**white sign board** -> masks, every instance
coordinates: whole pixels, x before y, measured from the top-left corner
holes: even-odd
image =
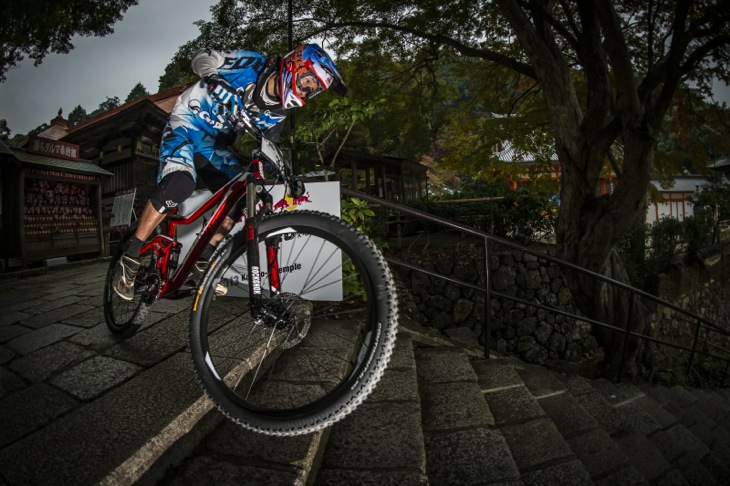
[[[121,226],[128,226],[131,222],[133,210],[133,205],[136,192],[136,188],[129,193],[117,196],[114,197],[110,227]]]
[[[305,284],[304,280],[317,272],[326,275],[338,285],[318,285],[318,290],[302,295],[308,300],[323,300],[336,301],[342,299],[341,271],[341,257],[337,248],[329,244],[332,251],[323,253],[321,248],[305,247],[303,253],[287,251],[288,245],[300,243],[299,238],[288,239],[285,237],[279,252],[280,257],[297,254],[296,261],[280,261],[282,272],[282,279],[286,278],[284,291],[298,293]],[[317,182],[306,184],[306,193],[299,199],[284,198],[284,185],[267,186],[274,200],[274,211],[279,212],[303,209],[319,211],[340,217],[340,191],[338,182]],[[203,226],[203,220],[208,221],[212,215],[213,209],[194,224],[178,227],[178,241],[182,243],[180,262],[185,257]],[[181,205],[179,214],[189,215],[211,197],[210,190],[194,191],[192,196]],[[240,260],[240,264],[234,264],[233,268],[226,273],[223,277],[234,282],[247,281],[247,269],[244,262]],[[323,254],[330,254],[329,263],[337,268],[322,268],[322,259],[316,257]],[[245,295],[241,287],[230,286],[228,296]],[[243,222],[238,222],[230,233],[235,233],[243,229]],[[266,268],[262,268],[262,276],[265,277]],[[264,251],[262,244],[261,248],[262,256]],[[310,268],[315,264],[318,268]]]

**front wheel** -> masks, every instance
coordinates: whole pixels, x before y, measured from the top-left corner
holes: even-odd
[[[261,286],[264,298],[254,319],[249,299],[248,261],[243,231],[236,236],[213,258],[194,299],[191,315],[190,342],[195,370],[206,393],[225,414],[245,427],[271,435],[292,435],[308,433],[329,426],[349,413],[369,395],[384,372],[391,355],[396,337],[398,312],[393,280],[386,262],[371,241],[358,231],[335,217],[310,211],[276,214],[261,222],[257,228],[261,260],[254,265],[260,268],[259,277],[251,284]],[[279,274],[279,291],[270,289]],[[274,276],[270,275],[271,264],[279,267]]]

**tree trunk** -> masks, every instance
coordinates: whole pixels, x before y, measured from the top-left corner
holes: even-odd
[[[586,151],[580,154],[581,160],[571,159],[567,150],[558,148],[562,169],[561,211],[556,230],[559,256],[563,259],[594,272],[626,284],[631,284],[619,256],[614,250],[616,245],[636,223],[642,222],[645,213],[649,169],[653,160],[652,140],[639,129],[638,133],[624,133],[624,139],[630,142],[624,146],[624,167],[631,165],[635,169],[627,169],[613,194],[603,196],[595,194],[599,177],[587,179],[584,167],[600,165],[598,156]],[[582,273],[568,272],[565,276],[577,307],[589,318],[617,328],[643,334],[648,327],[648,315],[640,299],[632,297],[632,293]],[[642,343],[638,338],[627,338],[626,334],[617,330],[595,325],[594,334],[605,351],[603,375],[611,379],[618,379],[622,366],[625,374],[632,376],[639,372],[638,360]]]
[[[628,284],[626,272],[614,251],[616,245],[645,215],[648,187],[654,159],[655,135],[682,80],[728,42],[726,35],[714,35],[727,28],[724,5],[701,8],[707,29],[695,25],[695,5],[690,1],[675,1],[670,23],[665,24],[668,40],[661,50],[666,54],[648,66],[635,65],[639,58],[630,46],[634,43],[627,34],[625,11],[616,9],[617,2],[557,2],[541,0],[497,0],[496,4],[514,32],[533,69],[549,111],[561,168],[561,208],[556,230],[559,256],[566,261]],[[647,328],[648,317],[640,302],[629,297],[629,293],[580,274],[571,274],[567,280],[578,308],[592,319],[639,333]],[[627,359],[629,372],[636,372],[639,345],[633,337],[628,342],[615,331],[600,328],[595,333],[604,346],[607,377],[616,377],[623,356]],[[623,163],[618,165],[618,183],[615,191],[605,196],[596,195],[600,174],[615,143],[623,147]],[[579,73],[585,80],[586,93],[580,104],[574,81]],[[581,69],[573,69],[575,59],[564,54],[569,45]],[[566,14],[570,21],[566,26],[557,19]]]
[[[628,331],[639,334],[645,334],[650,327],[649,321],[650,313],[646,310],[640,297],[629,291],[602,281],[569,271],[565,275],[575,300],[583,302],[577,306],[591,319],[610,325],[617,329],[597,325],[593,325],[593,334],[604,351],[604,359],[601,372],[602,376],[613,381],[618,381],[626,377],[635,377],[642,373],[641,366],[642,350],[647,349],[645,341],[629,335],[621,331]],[[606,263],[601,274],[614,280],[626,283],[628,279],[623,263],[619,255],[614,250]]]

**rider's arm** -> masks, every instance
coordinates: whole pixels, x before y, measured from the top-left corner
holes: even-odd
[[[203,79],[207,78],[218,73],[218,68],[224,64],[225,57],[222,53],[209,48],[205,48],[199,50],[193,54],[191,62],[192,68],[195,73]]]
[[[264,134],[268,139],[277,144],[280,142],[281,134],[283,130],[284,124],[283,120],[282,120],[264,131]]]

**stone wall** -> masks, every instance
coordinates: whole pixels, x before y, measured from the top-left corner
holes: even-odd
[[[595,358],[601,353],[588,325],[565,316],[506,299],[493,297],[491,301],[492,311],[492,342],[499,352],[514,354],[526,361],[543,365],[553,361],[580,361]],[[472,330],[483,345],[483,324],[485,316],[485,296],[483,292],[459,285],[416,271],[396,267],[403,282],[410,290],[416,319],[425,325],[444,331],[465,327]],[[491,256],[490,267],[494,291],[569,313],[577,313],[564,280],[558,267],[534,256],[520,252],[504,252]],[[484,281],[484,265],[480,246],[469,247],[465,245],[458,250],[441,248],[418,254],[414,262],[412,253],[407,255],[413,264],[440,274],[483,287]]]
[[[730,332],[730,258],[730,248],[723,253],[715,254],[713,258],[699,259],[688,265],[681,263],[673,265],[660,279],[658,287],[659,297],[706,319],[725,331]],[[688,319],[669,307],[661,306],[656,310],[652,325],[653,333],[657,338],[690,347],[696,330],[697,321]],[[721,333],[704,331],[699,334],[701,342],[708,341],[710,345],[701,344],[700,348],[708,348],[715,346],[730,350],[730,339]],[[680,355],[680,351],[676,349],[663,349],[662,354],[672,356]],[[723,354],[715,348],[715,354]]]
[[[598,358],[602,352],[591,333],[590,325],[559,314],[502,298],[492,297],[492,345],[500,352],[514,354],[526,361],[543,365],[558,361],[580,362]],[[485,319],[484,293],[415,271],[395,267],[404,285],[408,287],[412,296],[411,315],[422,324],[446,332],[456,329],[469,329],[484,343],[482,326]],[[660,278],[659,297],[710,320],[730,330],[730,254],[704,261],[698,260],[695,265],[676,265]],[[490,264],[493,291],[537,303],[555,310],[579,315],[559,267],[535,256],[516,251],[492,252]],[[481,245],[462,245],[457,248],[435,248],[403,252],[395,257],[436,273],[483,287],[484,265]],[[655,308],[651,332],[654,337],[689,347],[697,321],[689,321],[668,307]],[[707,336],[713,344],[730,349],[730,339],[710,332]],[[674,348],[663,347],[659,355],[675,356],[679,354]],[[670,368],[676,365],[671,359],[659,367]],[[647,302],[650,311],[655,306]]]

